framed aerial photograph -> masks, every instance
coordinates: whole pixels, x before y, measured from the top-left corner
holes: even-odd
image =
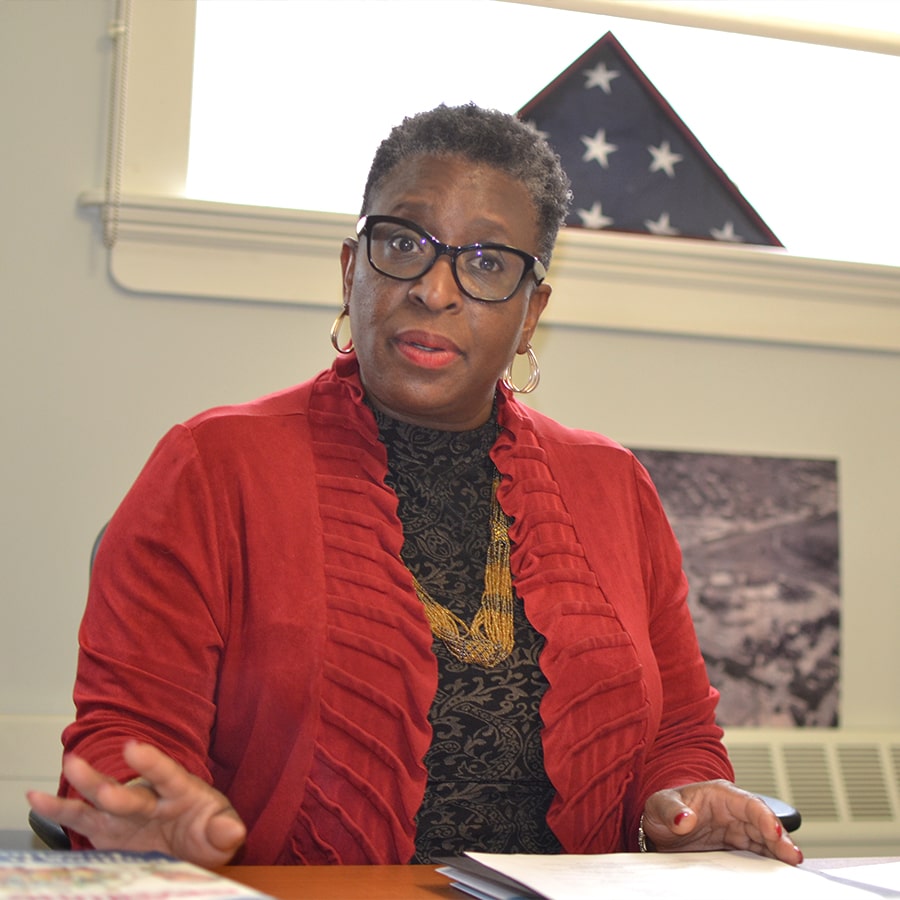
[[[690,606],[711,681],[722,694],[717,717],[722,726],[784,726],[835,727],[839,723],[840,603],[838,468],[834,460],[771,457],[632,449],[653,477],[683,552],[685,570],[690,583]]]

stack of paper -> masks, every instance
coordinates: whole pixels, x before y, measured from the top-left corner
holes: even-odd
[[[745,852],[723,852],[584,855],[538,855],[469,853],[464,858],[450,860],[437,870],[451,879],[453,886],[480,900],[650,900],[789,900],[814,897],[818,900],[854,900],[875,896],[900,898],[900,870],[895,863],[880,868],[880,881],[871,873],[854,868],[818,873]]]

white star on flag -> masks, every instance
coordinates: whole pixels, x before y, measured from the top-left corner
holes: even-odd
[[[583,226],[587,228],[600,229],[607,227],[613,224],[613,220],[602,213],[602,207],[599,202],[595,202],[592,206],[590,210],[580,209],[576,210],[578,216],[581,218]]]
[[[589,89],[595,87],[600,87],[606,95],[611,94],[611,82],[614,78],[619,77],[620,73],[616,70],[611,70],[606,67],[605,63],[601,62],[593,68],[586,70],[583,73],[587,79],[584,89]]]
[[[649,168],[649,172],[663,171],[671,178],[675,178],[674,165],[683,160],[683,156],[673,152],[668,141],[663,141],[659,147],[650,146],[646,149],[654,156]]]
[[[593,138],[586,136],[581,136],[581,140],[587,148],[582,158],[585,162],[595,160],[604,168],[608,168],[608,157],[610,153],[614,152],[618,149],[617,145],[610,144],[606,140],[606,131],[601,129],[596,132]]]
[[[733,222],[727,221],[722,229],[713,228],[710,232],[714,239],[722,241],[735,242],[743,242],[743,238],[735,233]]]
[[[656,221],[650,220],[645,220],[644,224],[648,231],[656,235],[676,236],[680,234],[679,230],[673,227],[670,222],[670,214],[664,211]]]

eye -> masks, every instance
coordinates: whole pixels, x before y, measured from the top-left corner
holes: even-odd
[[[403,254],[415,253],[424,240],[424,235],[410,226],[394,222],[378,222],[371,232],[371,239],[390,253]]]
[[[399,232],[389,237],[386,242],[391,251],[403,254],[416,252],[421,240],[413,233],[407,232]]]
[[[507,262],[502,251],[489,248],[482,248],[466,255],[465,260],[466,266],[472,274],[484,278],[493,278],[503,275],[507,268]]]

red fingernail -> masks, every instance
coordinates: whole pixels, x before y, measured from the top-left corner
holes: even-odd
[[[674,819],[674,823],[677,827],[684,819],[688,817],[689,813],[683,810],[677,814]]]
[[[777,835],[779,839],[781,837],[783,833],[783,829],[782,825],[779,820],[777,824]]]

